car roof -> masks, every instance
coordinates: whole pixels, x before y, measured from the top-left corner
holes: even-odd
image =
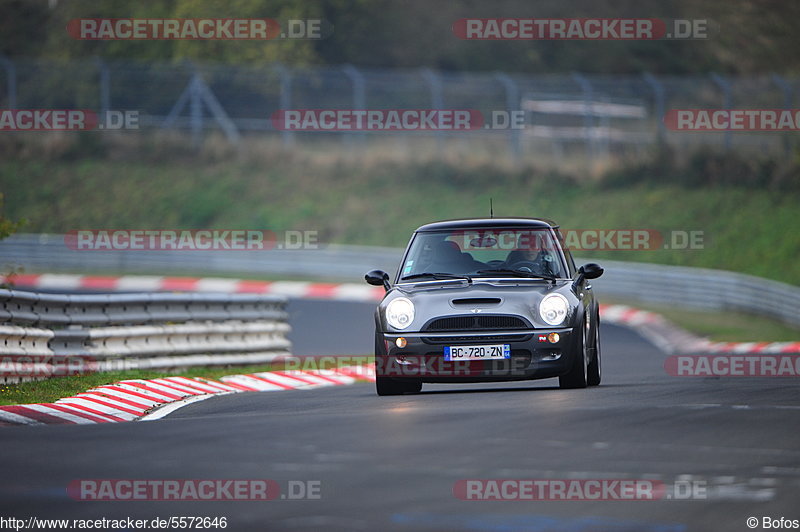
[[[516,228],[520,227],[527,228],[558,228],[559,226],[551,220],[539,218],[503,217],[505,218],[480,218],[448,220],[429,223],[418,228],[415,232],[423,232],[448,230],[487,228]]]

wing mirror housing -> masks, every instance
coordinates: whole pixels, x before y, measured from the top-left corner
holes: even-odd
[[[368,284],[376,286],[383,286],[386,291],[390,290],[389,274],[381,270],[372,270],[365,275],[365,279]]]
[[[599,265],[595,263],[589,263],[580,267],[579,272],[582,273],[585,279],[594,279],[600,277],[604,273],[604,269]]]
[[[604,273],[604,269],[599,265],[595,263],[587,263],[579,268],[577,275],[572,285],[574,290],[586,279],[595,279],[599,277]]]

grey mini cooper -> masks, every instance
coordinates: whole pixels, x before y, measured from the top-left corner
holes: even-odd
[[[375,314],[375,338],[376,386],[378,395],[393,395],[420,391],[424,382],[488,382],[539,379],[558,377],[561,388],[582,388],[600,384],[601,375],[598,304],[589,281],[602,275],[603,269],[593,262],[576,269],[570,251],[564,247],[557,225],[550,220],[527,218],[490,218],[444,221],[424,225],[414,232],[394,280],[385,272],[373,269],[364,277],[369,284],[385,287],[386,293]]]

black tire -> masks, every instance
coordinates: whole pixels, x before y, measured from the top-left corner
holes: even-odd
[[[587,366],[587,375],[588,377],[587,382],[589,386],[596,386],[600,384],[602,375],[601,360],[601,351],[599,335],[599,329],[600,325],[599,316],[595,320],[595,330],[593,348],[594,356]]]
[[[395,379],[388,377],[376,376],[376,391],[379,396],[401,395],[405,393],[413,393],[420,392],[422,388],[422,382],[417,379]]]
[[[586,388],[588,380],[588,371],[587,362],[588,358],[587,347],[587,332],[585,324],[588,322],[584,318],[579,327],[579,332],[573,360],[573,364],[568,373],[559,377],[559,386],[563,389],[573,389]]]

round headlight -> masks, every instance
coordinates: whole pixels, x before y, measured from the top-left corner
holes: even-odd
[[[543,298],[539,306],[539,314],[542,320],[546,323],[553,326],[561,325],[566,320],[569,309],[569,304],[566,298],[560,294],[554,293],[548,295]]]
[[[405,329],[411,324],[414,318],[414,305],[408,298],[400,297],[390,302],[387,306],[385,312],[387,323],[392,327],[396,329]]]

